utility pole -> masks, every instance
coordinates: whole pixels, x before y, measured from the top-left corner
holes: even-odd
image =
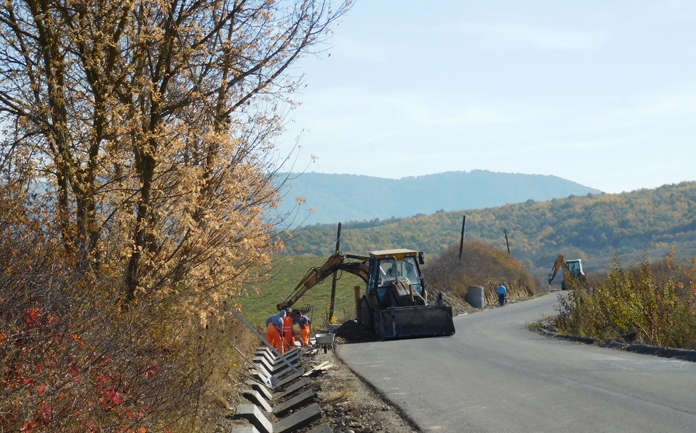
[[[465,229],[466,215],[464,215],[462,225],[460,242],[459,259],[461,261],[463,251],[463,247],[464,235]]]
[[[504,229],[505,238],[506,242],[508,255],[511,255],[510,250],[509,244],[508,237],[506,229]]]
[[[332,287],[330,301],[329,316],[328,321],[329,319],[329,323],[333,317],[334,313],[335,296],[336,292],[337,276],[337,270],[333,274]],[[340,250],[341,227],[341,223],[339,221],[337,232],[336,247],[335,252],[339,252]]]

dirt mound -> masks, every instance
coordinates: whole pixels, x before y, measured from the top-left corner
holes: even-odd
[[[429,299],[437,299],[438,293],[442,293],[444,304],[452,307],[453,314],[456,316],[457,315],[475,311],[475,309],[469,305],[466,301],[457,295],[449,291],[444,291],[440,292],[434,291],[429,294]]]
[[[377,340],[376,339],[375,335],[364,328],[353,319],[343,323],[335,332],[335,336],[342,338],[347,342],[351,343],[371,341]]]

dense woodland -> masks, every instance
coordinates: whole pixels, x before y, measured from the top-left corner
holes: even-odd
[[[431,215],[347,223],[342,224],[341,250],[359,253],[379,248],[404,247],[422,250],[428,253],[437,253],[452,245],[459,245],[463,216],[466,215],[465,240],[477,240],[506,249],[505,232],[507,232],[511,254],[523,262],[536,274],[549,269],[558,255],[562,254],[567,258],[582,258],[589,271],[607,269],[613,253],[627,264],[641,262],[645,253],[652,258],[664,258],[673,246],[677,260],[687,261],[696,254],[696,182],[686,182],[678,184],[618,194],[590,194],[540,202],[532,201],[491,208],[446,212],[441,211]],[[314,225],[295,230],[286,244],[287,254],[309,254],[326,256],[335,250],[336,225]]]

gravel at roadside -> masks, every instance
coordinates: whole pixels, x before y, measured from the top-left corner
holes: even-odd
[[[305,371],[328,360],[333,364],[331,368],[319,374],[311,379],[311,385],[317,394],[317,399],[324,414],[321,420],[299,432],[303,433],[308,432],[319,425],[329,423],[335,433],[366,433],[370,432],[401,433],[417,433],[421,432],[398,409],[385,400],[349,369],[334,352],[328,350],[326,354],[320,349],[306,356]]]

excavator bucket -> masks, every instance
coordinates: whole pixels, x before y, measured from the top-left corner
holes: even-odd
[[[440,336],[449,336],[455,333],[452,310],[450,306],[424,305],[422,306],[391,307],[381,311],[377,314],[376,332],[382,340],[391,339]]]

